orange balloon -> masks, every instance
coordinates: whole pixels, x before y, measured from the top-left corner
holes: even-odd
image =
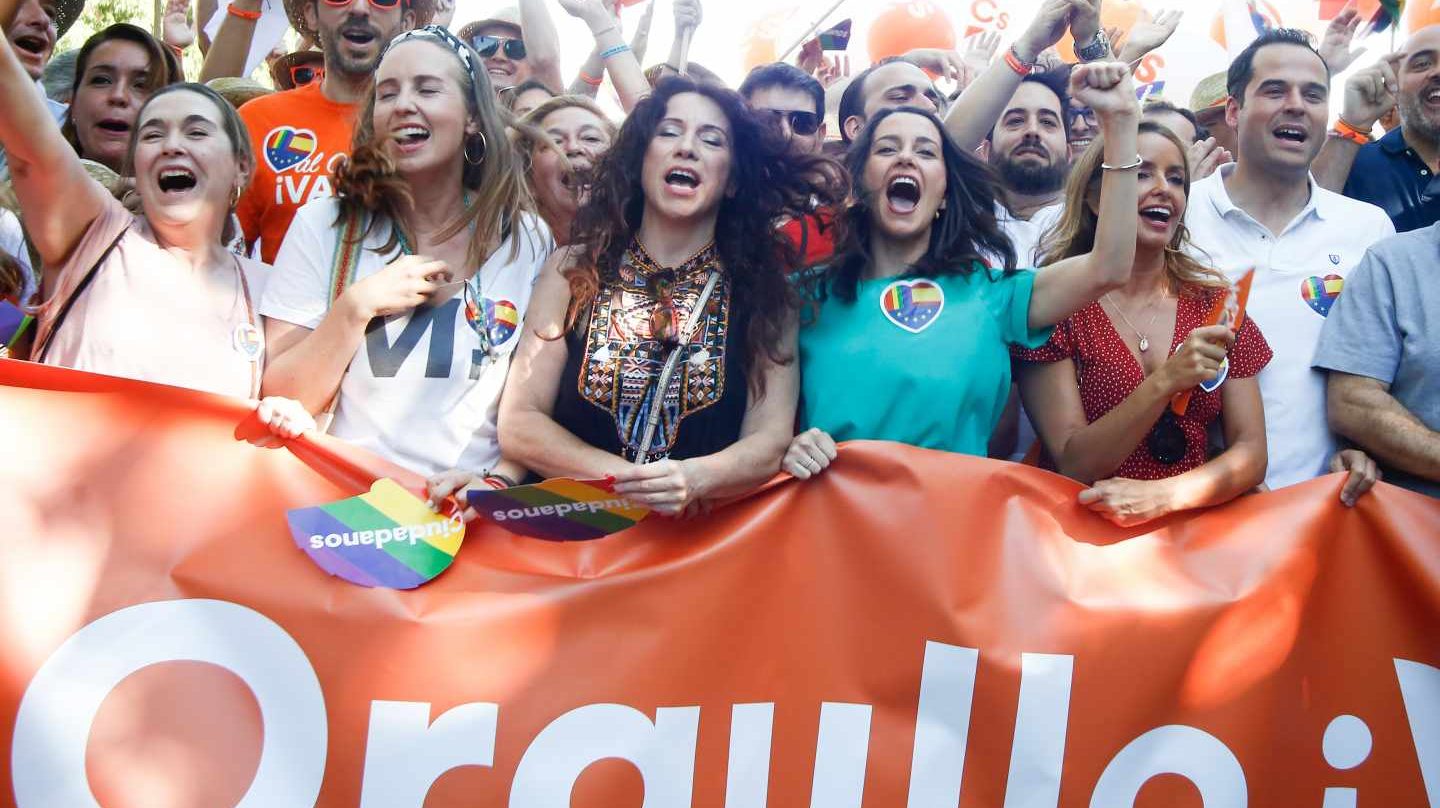
[[[1440,8],[1436,8],[1430,3],[1419,0],[1414,0],[1408,3],[1403,15],[1407,32],[1412,33],[1428,26],[1440,24]]]
[[[1133,0],[1106,0],[1101,7],[1100,21],[1102,29],[1118,28],[1126,34],[1138,22],[1152,20],[1152,15],[1140,3]],[[1075,42],[1068,29],[1056,46],[1058,54],[1067,62],[1075,62],[1079,59],[1074,52]]]
[[[943,10],[929,0],[911,0],[911,2],[895,3],[882,12],[871,24],[867,41],[869,55],[872,63],[891,56],[897,56],[916,48],[931,48],[954,49],[956,42],[954,26]]]

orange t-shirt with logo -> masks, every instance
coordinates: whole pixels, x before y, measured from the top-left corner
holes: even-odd
[[[254,99],[240,107],[240,115],[248,129],[256,162],[255,175],[240,199],[237,212],[248,245],[261,244],[261,259],[268,264],[272,263],[297,210],[312,199],[332,196],[333,170],[349,152],[358,105],[331,101],[322,94],[319,81],[299,88]]]

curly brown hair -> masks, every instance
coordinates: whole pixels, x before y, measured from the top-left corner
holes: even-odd
[[[463,157],[462,186],[472,193],[463,216],[437,236],[443,240],[466,228],[472,228],[473,236],[467,250],[468,263],[478,267],[505,239],[520,214],[535,210],[517,151],[507,133],[508,116],[499,112],[488,76],[483,70],[471,73],[456,55],[451,54],[452,73],[462,88],[468,113],[481,129],[478,135],[467,137],[463,145],[467,154],[478,152],[484,154],[478,164]],[[353,218],[368,222],[360,236],[361,240],[383,224],[389,227],[388,239],[376,252],[392,252],[403,238],[416,244],[415,233],[404,233],[402,212],[414,201],[408,181],[398,173],[384,138],[377,137],[374,128],[375,89],[372,85],[356,126],[350,158],[335,170],[335,186],[339,204],[338,228]],[[448,46],[438,41],[416,40],[449,54]],[[479,57],[471,51],[472,64],[479,64]],[[519,251],[519,240],[514,241],[511,250]]]
[[[567,331],[581,322],[603,285],[617,283],[624,255],[641,227],[645,200],[641,177],[645,153],[672,97],[693,92],[713,101],[725,115],[731,127],[730,193],[721,201],[715,228],[716,249],[722,266],[730,279],[735,309],[749,317],[741,348],[748,359],[750,388],[758,394],[765,392],[760,357],[782,365],[794,359],[780,351],[788,321],[798,306],[798,297],[787,278],[788,271],[800,265],[798,250],[775,225],[784,218],[805,216],[816,208],[841,204],[849,191],[848,177],[839,163],[828,157],[793,154],[781,136],[755,117],[736,92],[713,83],[682,77],[662,79],[655,92],[637,104],[596,169],[589,199],[576,216],[574,260],[562,271],[570,285],[571,299],[566,321]]]

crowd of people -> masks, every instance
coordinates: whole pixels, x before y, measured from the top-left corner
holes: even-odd
[[[1046,0],[1010,44],[984,34],[959,52],[920,48],[848,74],[848,63],[807,46],[796,62],[756,66],[735,91],[688,57],[687,45],[703,23],[699,0],[674,0],[675,44],[665,61],[644,69],[650,11],[630,41],[607,0],[530,0],[452,30],[453,5],[427,0],[286,0],[285,9],[305,48],[271,59],[274,90],[240,79],[261,0],[232,0],[194,83],[183,76],[186,0],[171,0],[164,39],[125,23],[99,30],[79,49],[63,101],[42,84],[58,37],[79,17],[82,0],[0,0],[0,147],[0,300],[25,314],[4,349],[16,358],[258,400],[261,417],[282,438],[321,428],[430,478],[431,498],[550,477],[609,478],[624,497],[669,515],[695,514],[756,487],[780,471],[809,480],[837,460],[839,442],[874,439],[1037,464],[1082,482],[1081,504],[1125,526],[1342,471],[1341,499],[1350,506],[1380,479],[1440,497],[1440,286],[1431,279],[1440,238],[1440,27],[1413,32],[1400,51],[1354,73],[1331,122],[1332,76],[1355,61],[1356,10],[1341,12],[1317,44],[1301,30],[1267,29],[1185,103],[1137,98],[1131,70],[1175,31],[1180,14],[1164,13],[1121,36],[1100,27],[1100,0]],[[562,76],[556,11],[583,21],[594,43],[577,76]],[[607,77],[625,114],[618,122],[594,98]],[[1054,47],[1068,32],[1079,62],[1061,62]],[[1252,269],[1241,318],[1237,282]]]

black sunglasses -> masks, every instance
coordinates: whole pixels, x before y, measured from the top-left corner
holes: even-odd
[[[1150,432],[1147,438],[1147,448],[1152,458],[1161,464],[1172,465],[1183,459],[1188,451],[1188,440],[1173,411],[1167,406],[1162,415]]]
[[[755,111],[772,124],[778,124],[781,119],[788,119],[790,128],[793,133],[804,136],[812,135],[816,132],[821,124],[821,118],[814,113],[803,111],[790,111],[761,108]]]
[[[523,40],[516,38],[505,38],[488,35],[479,35],[472,38],[469,44],[483,58],[492,58],[503,44],[504,52],[509,59],[518,61],[526,58],[527,52]]]

